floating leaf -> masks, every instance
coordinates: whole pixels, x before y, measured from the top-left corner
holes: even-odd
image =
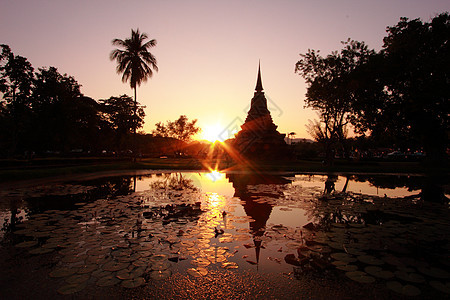
[[[368,276],[365,272],[357,271],[353,271],[349,272],[346,272],[346,276],[352,280],[362,283],[371,283],[375,282],[375,280],[372,276]]]
[[[368,266],[363,270],[367,273],[373,276],[384,279],[389,279],[393,277],[394,277],[394,273],[384,270],[380,267],[376,266]]]
[[[357,259],[361,262],[366,263],[364,264],[377,265],[382,265],[384,262],[381,260],[373,256],[369,255],[362,255],[357,257]]]
[[[76,274],[65,278],[65,281],[70,284],[79,284],[87,281],[90,277],[90,275],[88,274]]]
[[[205,276],[199,271],[199,268],[189,268],[187,271],[188,274],[194,277],[198,277],[197,278]],[[206,272],[205,275],[207,274],[207,270],[205,268]]]
[[[211,261],[205,258],[201,258],[201,257],[196,259],[192,261],[191,260],[191,264],[198,266],[205,267],[211,264]]]
[[[350,265],[341,265],[336,267],[336,268],[347,272],[356,271],[357,271],[358,267],[356,265],[352,265],[348,264]]]
[[[65,277],[70,276],[74,274],[78,271],[78,268],[58,268],[60,269],[56,269],[49,273],[49,276],[55,278]]]
[[[164,254],[159,254],[157,255],[153,255],[150,259],[151,262],[159,262],[164,261],[168,259],[168,256]]]
[[[157,261],[159,262],[155,262],[151,265],[151,269],[155,271],[160,271],[168,269],[171,266],[169,262],[167,261]]]
[[[351,262],[355,262],[356,260],[357,259],[347,253],[343,253],[339,252],[337,253],[333,253],[330,255],[333,259],[349,263]]]
[[[112,286],[117,284],[121,281],[120,280],[116,278],[116,277],[112,275],[108,275],[108,276],[103,277],[98,280],[96,284],[97,284],[97,286],[103,287]]]
[[[79,284],[70,284],[63,286],[57,290],[58,293],[64,295],[68,295],[79,292],[80,291],[84,289],[86,285],[83,283]]]
[[[409,273],[401,271],[396,271],[395,274],[396,277],[402,280],[415,283],[421,283],[425,282],[425,278],[421,275],[416,273]]]
[[[171,276],[171,272],[168,268],[167,270],[156,271],[152,271],[150,274],[151,279],[156,280],[162,280],[166,279]]]
[[[26,241],[16,244],[15,247],[20,248],[27,248],[35,246],[39,243],[38,242],[33,240],[34,241]]]
[[[126,288],[135,288],[141,286],[145,284],[145,282],[144,278],[140,277],[136,277],[138,278],[134,278],[127,280],[122,281],[121,285]]]
[[[118,271],[124,269],[126,269],[129,265],[129,263],[110,262],[109,262],[103,266],[103,270],[109,271],[111,272]]]
[[[98,266],[94,264],[89,264],[91,265],[82,265],[79,269],[77,273],[80,274],[87,274],[92,272],[98,269]]]
[[[234,262],[223,262],[221,266],[226,269],[236,269],[238,268],[238,264]]]
[[[396,281],[390,281],[386,283],[386,285],[387,287],[397,293],[408,296],[417,296],[421,294],[421,292],[417,287],[410,285],[403,285],[400,283]]]
[[[428,276],[441,279],[449,279],[450,277],[450,273],[444,270],[434,267],[419,267],[418,270],[422,273]]]
[[[29,251],[27,251],[31,254],[45,254],[50,253],[54,251],[54,249],[50,248],[44,248],[40,247],[40,248],[33,249]]]
[[[444,293],[449,294],[450,294],[450,284],[446,284],[446,285],[440,282],[436,281],[431,281],[429,282],[432,287]]]

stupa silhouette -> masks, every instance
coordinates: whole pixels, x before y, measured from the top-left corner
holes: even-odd
[[[281,159],[285,159],[289,157],[289,150],[285,140],[285,134],[278,133],[277,127],[274,123],[267,105],[267,100],[264,94],[263,89],[261,75],[260,63],[258,69],[258,73],[254,96],[251,100],[251,105],[246,119],[240,130],[236,135],[233,145],[234,149],[243,160],[258,160]]]

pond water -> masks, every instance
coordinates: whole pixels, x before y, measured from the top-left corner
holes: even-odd
[[[442,294],[450,292],[450,263],[448,257],[450,249],[450,217],[448,204],[422,200],[421,195],[425,178],[420,176],[390,175],[378,176],[368,175],[274,174],[206,173],[150,173],[98,178],[84,181],[6,189],[0,191],[0,216],[3,223],[1,237],[3,245],[10,243],[32,255],[54,255],[58,262],[48,276],[58,278],[65,277],[65,283],[57,291],[62,294],[76,293],[89,285],[105,286],[116,285],[133,288],[152,280],[163,280],[180,271],[194,277],[206,276],[212,270],[246,271],[270,274],[275,273],[298,278],[308,272],[334,272],[351,280],[367,284],[383,282],[388,289],[403,295],[419,295],[423,290],[433,289]],[[448,197],[445,187],[439,194]]]

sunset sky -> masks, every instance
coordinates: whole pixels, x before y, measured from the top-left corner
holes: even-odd
[[[109,61],[109,54],[113,48],[110,41],[115,38],[125,39],[130,36],[131,28],[138,28],[159,42],[151,51],[157,58],[160,71],[138,89],[138,101],[146,107],[145,131],[150,132],[158,121],[174,120],[184,113],[190,119],[196,118],[201,128],[215,127],[221,129],[245,119],[254,90],[259,59],[261,63],[262,81],[274,121],[281,133],[296,132],[298,137],[309,137],[304,128],[309,119],[316,118],[316,113],[303,108],[306,88],[303,78],[293,72],[300,53],[305,53],[309,48],[319,50],[324,55],[341,48],[340,42],[349,38],[366,42],[372,48],[377,50],[381,48],[386,26],[394,26],[402,16],[428,21],[437,14],[450,10],[450,2],[446,0],[379,0],[375,1],[353,0],[340,1],[330,0],[302,1],[139,1],[135,0],[123,1],[80,0],[74,1],[2,0],[0,4],[0,43],[9,45],[14,53],[26,57],[36,69],[45,66],[55,66],[62,73],[74,76],[82,86],[82,93],[97,100],[125,94],[133,95],[129,85],[121,82],[121,76],[115,73],[115,62]]]

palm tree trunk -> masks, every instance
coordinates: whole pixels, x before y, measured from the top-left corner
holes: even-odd
[[[133,162],[136,162],[137,156],[136,150],[137,151],[136,139],[137,115],[137,89],[135,85],[134,90],[134,113],[133,132]]]

